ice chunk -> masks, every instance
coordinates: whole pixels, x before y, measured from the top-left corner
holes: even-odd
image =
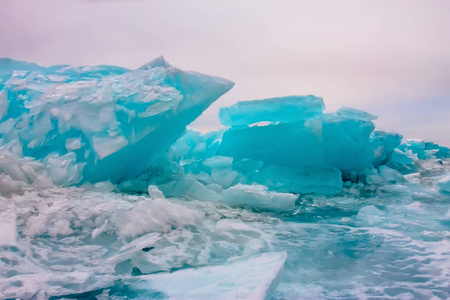
[[[416,154],[413,154],[411,150],[407,150],[404,152],[396,147],[392,153],[390,161],[388,161],[387,166],[397,170],[403,174],[406,174],[418,171],[420,164]]]
[[[379,173],[382,178],[383,178],[384,182],[388,184],[403,183],[406,181],[402,174],[396,170],[390,168],[386,166],[380,166],[379,169]]]
[[[372,121],[373,117],[364,112],[355,110],[344,109],[332,114],[324,114],[323,119],[323,148],[326,163],[341,170],[355,170],[353,171],[363,170],[371,164],[369,151],[370,136],[375,127]]]
[[[368,113],[363,111],[348,107],[344,106],[343,106],[335,113],[338,115],[343,118],[348,119],[360,120],[365,121],[372,121],[377,119],[377,116]]]
[[[120,218],[122,225],[119,230],[119,235],[125,237],[135,237],[145,233],[155,231],[166,232],[172,229],[173,227],[192,226],[196,224],[202,220],[203,214],[180,205],[171,202],[165,199],[158,198],[156,199],[139,201],[132,209],[123,213]]]
[[[57,153],[52,153],[45,157],[44,161],[49,173],[49,175],[57,185],[62,186],[67,186],[72,184],[76,184],[80,182],[82,178],[82,171],[85,164],[84,162],[76,163],[76,154],[72,152],[59,156]]]
[[[370,185],[375,184],[375,185],[379,185],[383,184],[384,181],[382,177],[379,173],[379,170],[372,168],[373,169],[368,169],[364,172],[365,178],[365,183]]]
[[[23,151],[23,155],[43,159],[54,153],[59,156],[69,155],[74,167],[84,165],[82,172],[84,181],[97,182],[109,179],[113,182],[120,182],[138,175],[152,164],[159,155],[169,148],[184,131],[186,126],[194,120],[213,102],[232,87],[234,83],[221,78],[183,71],[171,66],[162,58],[158,59],[136,70],[110,66],[81,67],[59,66],[44,67],[8,59],[0,59],[0,108],[1,116],[0,141],[4,143],[19,141]],[[58,184],[76,183],[80,178],[67,169],[70,175],[63,178],[58,174]],[[53,163],[60,165],[59,160]]]
[[[222,141],[218,150],[218,155],[230,156],[237,160],[244,159],[260,160],[267,164],[275,164],[294,167],[300,167],[322,165],[325,163],[323,154],[322,133],[322,123],[320,119],[315,119],[302,122],[298,122],[282,123],[275,125],[247,127],[241,128],[231,128],[223,134]]]
[[[16,154],[6,149],[6,146],[0,146],[0,195],[9,196],[12,194],[19,194],[33,186],[34,189],[45,189],[53,186],[57,178],[53,178],[53,180],[48,176],[52,175],[57,175],[48,171],[53,166],[45,165],[40,162],[35,161],[29,158],[20,157]],[[55,172],[59,169],[55,167]],[[66,176],[72,176],[67,174],[66,174]]]
[[[439,180],[437,184],[440,191],[444,193],[450,193],[450,175],[448,175],[443,178]]]
[[[146,290],[153,293],[160,292],[169,299],[227,299],[271,299],[281,279],[283,273],[285,260],[287,256],[285,252],[270,252],[261,254],[231,259],[226,264],[217,266],[211,266],[200,268],[180,270],[172,273],[164,273],[141,276],[138,281],[129,286],[134,290]]]
[[[293,194],[287,193],[270,192],[267,187],[260,185],[248,185],[238,184],[227,189],[222,192],[222,201],[231,206],[245,206],[276,211],[287,211],[293,209],[294,207],[297,196]]]
[[[67,150],[70,152],[70,151],[80,149],[82,145],[81,143],[81,139],[77,138],[72,138],[74,139],[69,138],[68,140],[67,138],[65,145]]]
[[[203,164],[213,169],[226,169],[231,168],[232,163],[234,158],[230,157],[215,156],[210,158],[209,158],[204,161]]]
[[[405,139],[398,148],[405,152],[410,152],[415,155],[416,155],[419,160],[423,160],[427,159],[436,158],[445,159],[450,157],[450,149],[431,142],[427,142],[423,140],[419,139]]]
[[[211,178],[218,184],[225,188],[229,187],[234,181],[238,174],[237,172],[232,170],[232,166],[233,158],[231,157],[214,156],[205,160],[203,164],[211,168]]]
[[[154,199],[164,199],[164,197],[163,193],[159,190],[157,186],[153,185],[150,185],[148,188],[148,192],[151,198]]]
[[[292,167],[320,167],[327,165],[335,167],[342,171],[352,171],[362,172],[373,164],[376,166],[386,163],[401,139],[401,135],[377,132],[371,140],[371,135],[375,127],[372,121],[377,117],[365,112],[347,107],[343,107],[335,113],[322,114],[323,104],[321,99],[313,96],[307,96],[308,102],[304,97],[298,96],[285,97],[237,103],[231,107],[222,109],[220,113],[220,117],[224,125],[232,126],[222,135],[222,141],[217,152],[219,155],[230,156],[238,160],[245,159],[260,160],[267,164],[273,164]],[[246,126],[261,121],[273,122],[265,126]]]
[[[373,225],[373,224],[382,222],[385,220],[386,214],[375,206],[373,205],[369,205],[361,208],[358,213],[356,217],[358,219],[366,223]]]
[[[384,131],[375,130],[371,135],[370,140],[370,145],[373,150],[373,160],[372,164],[376,167],[387,163],[391,158],[395,149],[400,145],[402,139],[402,135],[396,133]]]
[[[224,126],[230,126],[249,125],[260,122],[289,122],[298,121],[321,116],[322,112],[325,108],[322,98],[316,97],[312,95],[306,96],[291,96],[272,98],[260,100],[246,101],[242,101],[228,107],[221,108],[219,112],[219,119]]]
[[[178,139],[176,143],[171,146],[168,152],[168,159],[175,161],[186,160],[203,160],[210,157],[215,156],[223,134],[223,130],[209,132],[205,134],[202,134],[196,131],[188,129],[182,137]]]
[[[427,150],[431,150],[435,151],[434,156],[437,158],[443,159],[450,158],[450,149],[446,147],[442,146],[439,145],[432,142],[425,142],[425,149]]]
[[[167,196],[183,197],[183,198],[200,200],[205,201],[218,201],[221,199],[219,194],[212,190],[207,188],[192,175],[188,174],[177,180],[164,186],[159,186]],[[164,187],[168,188],[164,190]]]

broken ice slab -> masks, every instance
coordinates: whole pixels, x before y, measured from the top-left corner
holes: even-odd
[[[378,117],[369,113],[360,110],[345,106],[343,106],[335,113],[338,115],[343,118],[350,119],[360,120],[365,121],[372,121],[377,119]]]
[[[217,266],[210,266],[199,268],[185,269],[170,273],[163,273],[140,276],[138,281],[130,284],[131,289],[139,292],[139,295],[145,296],[145,290],[152,294],[159,293],[163,299],[221,299],[225,300],[234,299],[271,299],[281,279],[284,268],[284,263],[287,257],[286,252],[268,252],[266,253],[229,259],[226,264]]]
[[[260,160],[268,164],[275,164],[296,167],[323,165],[325,164],[323,152],[322,135],[322,121],[318,119],[301,122],[295,122],[275,124],[266,126],[260,126],[237,128],[231,128],[223,134],[221,143],[218,150],[218,155],[228,156],[232,157],[236,160],[245,159]]]
[[[344,107],[333,113],[321,113],[324,107],[322,99],[314,96],[291,96],[241,102],[220,111],[219,116],[223,124],[232,127],[223,133],[222,140],[217,152],[220,155],[229,156],[238,160],[243,159],[261,160],[266,164],[273,164],[292,167],[332,166],[344,171],[362,171],[371,166],[374,159],[387,160],[393,149],[391,144],[398,142],[399,135],[391,135],[386,134],[371,144],[371,134],[375,127],[372,121],[377,117],[366,112],[351,108]],[[246,126],[263,121],[271,122],[265,126]],[[375,153],[374,147],[382,153]],[[377,149],[384,146],[386,149]]]
[[[79,163],[85,164],[83,171],[83,180],[95,182],[109,179],[116,183],[140,174],[144,170],[184,132],[186,126],[194,120],[211,104],[223,94],[233,87],[233,83],[224,79],[192,72],[185,72],[171,66],[161,57],[135,70],[112,66],[57,66],[45,67],[8,59],[0,59],[0,136],[1,144],[19,140],[23,151],[23,155],[43,159],[55,152],[59,155],[73,154],[68,163],[75,165]],[[80,178],[74,176],[75,181]]]
[[[248,101],[242,101],[228,107],[221,108],[219,112],[219,118],[222,124],[229,127],[243,125],[249,125],[261,122],[293,122],[321,116],[322,112],[325,108],[322,98],[311,95],[305,96],[290,96]]]
[[[446,147],[441,146],[431,142],[427,142],[423,140],[419,139],[405,139],[398,148],[405,152],[409,151],[416,155],[418,159],[422,160],[433,157],[442,158],[450,158],[450,149]]]
[[[187,174],[180,178],[172,181],[166,184],[163,184],[158,186],[163,192],[165,196],[172,197],[181,197],[187,199],[194,199],[204,201],[220,201],[220,195],[214,191],[206,187],[200,182],[191,174]]]
[[[354,170],[359,171],[364,169],[371,165],[371,159],[370,136],[375,127],[372,122],[373,116],[364,112],[353,109],[346,108],[337,112],[323,115],[323,148],[325,159],[328,165],[334,166],[342,171],[347,170]]]
[[[403,137],[402,135],[392,132],[376,130],[371,133],[370,139],[370,144],[372,151],[373,158],[372,165],[376,167],[387,163],[391,158],[395,149],[399,146]]]
[[[227,189],[222,192],[222,201],[228,205],[233,206],[244,206],[275,211],[288,211],[294,208],[295,203],[297,196],[290,193],[286,193],[272,192],[265,186],[255,184],[251,185],[238,184]]]
[[[398,183],[402,184],[406,181],[404,177],[400,172],[396,170],[383,165],[379,167],[379,174],[383,180],[385,184],[394,184]]]
[[[403,174],[413,173],[419,170],[420,164],[419,160],[416,154],[413,154],[411,150],[406,150],[406,152],[401,151],[401,150],[397,148],[392,152],[391,159],[387,162],[387,166],[397,170]]]
[[[435,158],[443,159],[450,158],[450,148],[444,147],[446,146],[441,146],[432,142],[425,142],[425,149],[428,150],[433,150]]]

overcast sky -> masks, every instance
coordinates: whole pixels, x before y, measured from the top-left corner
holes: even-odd
[[[0,0],[0,55],[45,65],[58,64],[111,64],[135,68],[162,54],[172,64],[181,68],[220,76],[234,81],[236,86],[201,116],[192,126],[203,131],[219,127],[217,116],[218,108],[240,101],[296,94],[302,95],[311,94],[324,97],[328,112],[345,105],[365,110],[380,116],[376,123],[379,128],[395,130],[409,137],[428,139],[450,146],[450,0],[359,1],[215,0],[98,1],[54,0]]]

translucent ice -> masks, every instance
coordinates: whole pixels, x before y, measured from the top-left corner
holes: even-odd
[[[321,114],[324,106],[321,98],[310,96],[291,96],[246,102],[240,102],[231,107],[222,109],[220,116],[224,125],[234,126],[224,133],[218,151],[220,155],[231,156],[237,159],[248,158],[254,160],[261,160],[266,163],[294,167],[305,167],[329,165],[344,171],[361,171],[370,166],[374,158],[373,147],[379,148],[378,160],[386,159],[396,146],[395,143],[400,140],[398,136],[381,138],[379,133],[372,148],[371,141],[371,134],[375,127],[372,121],[375,117],[365,112],[350,108],[344,107],[335,113]],[[272,121],[268,126],[245,126],[260,121]],[[386,145],[386,150],[381,149]]]
[[[41,67],[37,65],[6,59],[0,59],[0,105],[1,109],[0,140],[4,143],[12,141],[20,141],[24,155],[42,159],[48,159],[59,167],[66,162],[69,173],[74,168],[82,169],[83,180],[94,182],[109,179],[116,182],[138,175],[144,170],[182,134],[188,124],[194,120],[213,102],[232,87],[233,83],[224,79],[192,72],[185,72],[171,66],[161,57],[135,70],[112,66],[86,66],[82,67],[62,66]],[[81,179],[81,175],[66,177],[56,174],[60,184],[76,183]],[[67,158],[58,159],[53,155],[68,155]]]
[[[225,80],[175,69],[160,58],[137,70],[106,66],[76,68],[65,66],[44,67],[5,59],[0,61],[0,298],[50,299],[187,299],[217,298],[332,299],[388,298],[393,299],[449,299],[448,272],[450,264],[448,230],[450,222],[449,149],[424,140],[403,140],[400,134],[373,129],[375,116],[346,106],[333,113],[323,113],[323,99],[312,96],[291,96],[239,103],[221,110],[220,119],[229,128],[203,134],[188,129],[182,136],[185,126],[233,84]],[[286,259],[285,276],[280,276]]]
[[[323,125],[323,149],[326,162],[330,165],[344,171],[360,171],[365,169],[372,162],[369,160],[370,142],[370,136],[375,127],[372,122],[373,116],[361,111],[346,108],[331,114],[324,114]]]
[[[373,151],[373,160],[372,164],[376,167],[385,164],[391,160],[394,151],[400,144],[403,136],[397,133],[390,132],[384,131],[376,130],[372,132],[370,140],[370,146]]]
[[[220,109],[219,116],[221,123],[226,126],[230,126],[249,125],[260,122],[289,122],[298,121],[321,116],[322,112],[325,108],[322,98],[310,95],[306,96],[291,96],[249,101],[241,101],[234,105]]]
[[[246,158],[254,160],[260,160],[266,163],[297,167],[321,165],[325,163],[323,154],[322,133],[322,123],[320,119],[314,119],[314,120],[302,122],[294,122],[266,125],[268,126],[262,126],[231,128],[223,134],[222,141],[218,150],[218,155],[230,156],[238,160]]]

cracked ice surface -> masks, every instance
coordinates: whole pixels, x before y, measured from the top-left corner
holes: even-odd
[[[178,299],[182,291],[169,285],[168,280],[175,278],[199,278],[198,285],[193,285],[188,294],[193,298],[199,295],[206,295],[220,299],[224,294],[255,299],[249,291],[266,291],[270,281],[276,283],[282,263],[272,264],[268,261],[261,261],[258,265],[243,258],[239,268],[232,268],[228,258],[272,252],[287,251],[285,272],[274,295],[274,299],[313,298],[412,297],[425,299],[434,297],[445,299],[448,295],[448,268],[450,264],[448,228],[450,220],[447,195],[438,192],[437,183],[450,168],[430,161],[422,173],[407,177],[401,185],[409,189],[408,193],[391,190],[369,190],[359,185],[347,185],[343,196],[328,197],[311,195],[302,197],[292,212],[283,214],[258,212],[225,206],[219,202],[167,199],[152,189],[152,197],[117,193],[107,184],[87,185],[80,188],[50,188],[24,191],[23,195],[13,195],[1,198],[2,228],[0,290],[3,298],[15,297],[44,299],[51,296],[64,295],[68,298],[87,292],[100,299],[128,297],[142,299],[153,297]],[[264,277],[257,281],[245,280],[239,281],[236,272],[245,277],[240,268]],[[221,290],[216,295],[212,289],[202,289],[204,275],[210,281],[205,287],[221,286]],[[258,271],[258,267],[274,271],[270,273]],[[221,285],[220,277],[226,279],[227,284]]]
[[[373,115],[346,106],[333,113],[324,113],[323,98],[312,96],[292,96],[241,102],[220,111],[219,118],[227,128],[203,134],[184,128],[215,100],[233,86],[225,79],[177,70],[160,58],[136,70],[110,66],[80,67],[61,66],[45,67],[4,59],[0,63],[0,298],[50,299],[269,299],[343,299],[366,298],[401,299],[449,299],[450,237],[449,149],[423,140],[404,139],[400,134],[375,129]]]

